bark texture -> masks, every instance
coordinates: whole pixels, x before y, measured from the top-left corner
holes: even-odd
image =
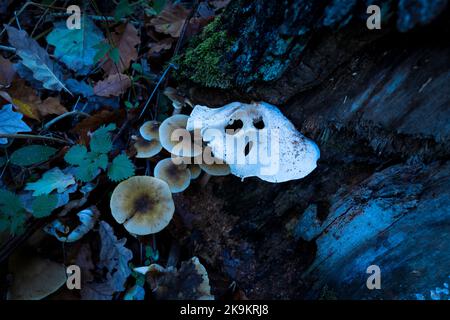
[[[212,178],[204,189],[192,189],[177,197],[177,232],[185,232],[181,242],[208,265],[217,294],[233,280],[251,298],[283,299],[294,298],[414,298],[448,281],[450,262],[450,247],[448,241],[450,230],[450,169],[449,165],[450,135],[450,28],[447,1],[377,1],[383,10],[382,30],[366,29],[366,1],[255,1],[235,0],[223,15],[221,27],[234,40],[231,50],[222,53],[233,78],[225,90],[209,88],[207,83],[184,82],[195,102],[210,106],[220,106],[232,101],[263,100],[277,105],[301,132],[319,144],[321,156],[317,169],[305,179],[273,185],[253,178],[240,182],[236,177]],[[372,264],[380,265],[382,273],[382,290],[366,290],[366,268]]]

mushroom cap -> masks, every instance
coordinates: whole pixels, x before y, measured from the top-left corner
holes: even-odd
[[[200,131],[196,129],[196,134],[185,129],[189,116],[180,114],[176,114],[164,120],[159,128],[159,136],[161,144],[164,149],[177,156],[190,157],[196,157],[202,153],[202,143]],[[178,140],[172,140],[172,134],[178,129],[175,138]],[[183,133],[183,137],[179,137],[180,133]]]
[[[154,156],[159,153],[162,149],[162,147],[159,141],[155,139],[152,140],[138,139],[134,145],[134,146],[137,151],[136,158],[149,158]]]
[[[167,182],[172,193],[176,193],[184,191],[189,186],[191,178],[191,173],[186,164],[174,164],[172,158],[167,158],[158,162],[154,169],[154,175],[158,178]]]
[[[149,141],[154,140],[159,140],[159,132],[160,122],[156,121],[147,121],[140,127],[139,131],[141,135],[144,139]]]
[[[8,300],[39,300],[44,298],[53,293],[66,283],[66,270],[63,264],[58,263],[45,259],[33,254],[31,255],[21,252],[12,256],[9,263],[9,268],[13,274],[13,281],[8,293]]]
[[[200,175],[201,173],[201,169],[199,165],[195,164],[192,164],[188,166],[189,171],[190,169],[191,176],[191,180],[197,179]]]
[[[230,168],[227,164],[223,163],[224,164],[201,164],[199,165],[201,169],[207,173],[212,176],[225,176],[230,174]]]
[[[112,195],[110,203],[111,211],[114,218],[118,223],[123,224],[126,230],[133,234],[140,235],[146,235],[156,233],[165,228],[169,223],[173,216],[175,208],[171,192],[168,184],[164,181],[153,177],[145,176],[134,176],[120,183],[115,189]]]

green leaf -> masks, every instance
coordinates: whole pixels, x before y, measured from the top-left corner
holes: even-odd
[[[121,0],[118,4],[115,11],[114,18],[116,22],[119,22],[120,20],[133,14],[134,11],[132,5],[127,1],[129,0]]]
[[[139,73],[143,73],[143,68],[141,64],[137,63],[133,63],[132,65],[132,69],[138,72]]]
[[[115,124],[109,124],[108,126],[104,126],[95,131],[92,135],[90,143],[90,147],[92,152],[99,153],[107,153],[111,151],[112,149],[112,143],[111,136],[110,132],[116,129],[116,128]]]
[[[14,193],[4,189],[0,189],[0,212],[7,215],[14,215],[18,213],[22,210],[23,210],[23,205],[18,196]]]
[[[11,234],[21,234],[24,230],[24,225],[26,221],[27,217],[26,212],[20,199],[17,195],[7,190],[0,189],[0,231],[4,231],[9,230]]]
[[[57,195],[52,194],[50,195],[44,195],[36,197],[32,205],[32,215],[37,218],[43,218],[49,216],[51,213],[56,207],[58,203],[58,199]]]
[[[118,48],[116,47],[115,47],[109,52],[109,56],[114,63],[117,64],[119,63],[120,59],[120,52]]]
[[[55,47],[54,55],[63,62],[66,66],[82,75],[86,75],[90,70],[92,66],[96,63],[95,58],[99,50],[97,45],[105,40],[101,31],[86,14],[83,14],[81,29],[68,29],[65,21],[56,22],[53,29],[47,37],[47,42]]]
[[[102,168],[100,169],[106,170],[108,165],[108,156],[105,154],[98,154],[98,155],[92,163],[92,165],[97,167],[98,168]]]
[[[108,53],[112,50],[112,46],[107,42],[102,42],[93,47],[98,50],[97,51],[96,55],[94,57],[94,63],[98,63],[101,60],[108,55]]]
[[[74,177],[70,174],[65,174],[58,168],[56,167],[44,173],[44,175],[38,181],[26,184],[25,190],[33,191],[33,196],[38,196],[42,195],[49,194],[56,189],[60,193],[64,192],[67,187],[71,185],[75,184]]]
[[[108,174],[109,179],[115,182],[121,181],[126,179],[134,175],[135,169],[134,165],[131,161],[125,154],[121,154],[114,159],[109,169]]]
[[[156,15],[162,12],[166,5],[167,0],[153,0],[152,4],[152,8],[153,8],[156,14]]]
[[[87,149],[85,146],[81,145],[75,145],[69,149],[64,158],[66,162],[72,165],[81,165],[84,163],[86,155],[87,155]]]
[[[58,151],[57,149],[51,147],[40,145],[29,145],[31,146],[26,146],[17,150],[12,154],[10,159],[12,164],[20,166],[28,166],[46,161]]]

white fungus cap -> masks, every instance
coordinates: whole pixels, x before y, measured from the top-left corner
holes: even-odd
[[[277,107],[264,102],[249,104],[234,102],[223,107],[214,109],[199,105],[195,106],[188,120],[187,130],[199,129],[204,140],[211,149],[215,157],[221,159],[229,165],[232,174],[242,178],[255,176],[269,182],[278,183],[302,178],[309,174],[316,168],[320,153],[318,146],[311,140],[302,135],[294,126],[280,111]],[[226,132],[227,126],[238,122],[242,124],[240,130],[231,134]]]

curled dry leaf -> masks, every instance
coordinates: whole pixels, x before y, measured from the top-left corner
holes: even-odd
[[[103,64],[103,70],[109,75],[117,73],[121,73],[128,69],[130,66],[131,61],[136,61],[138,57],[138,53],[136,47],[140,42],[140,38],[137,30],[131,23],[127,23],[129,24],[118,26],[115,31],[111,36],[114,43],[114,47],[117,47],[119,51],[120,59],[116,65],[110,58]]]
[[[109,75],[107,79],[98,82],[94,87],[94,94],[105,97],[118,96],[124,93],[131,85],[131,79],[126,75],[119,73]]]
[[[111,300],[115,292],[120,292],[126,289],[124,285],[131,271],[128,265],[133,256],[132,252],[125,247],[126,238],[119,240],[115,235],[111,226],[104,221],[100,221],[99,226],[99,230],[101,245],[99,257],[95,260],[99,262],[94,267],[93,260],[93,255],[88,244],[84,244],[80,250],[75,263],[79,265],[84,275],[82,278],[82,288],[80,292],[82,300]]]
[[[44,231],[55,237],[62,242],[74,242],[80,239],[93,228],[100,214],[98,210],[94,205],[77,213],[79,224],[75,228],[71,228],[60,219],[56,219],[44,228]]]

